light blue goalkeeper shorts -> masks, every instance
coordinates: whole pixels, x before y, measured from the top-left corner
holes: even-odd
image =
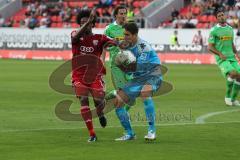
[[[129,102],[127,103],[132,103],[136,98],[140,96],[141,91],[144,85],[148,84],[152,85],[152,94],[158,90],[160,88],[162,80],[162,76],[150,76],[146,77],[137,79],[133,79],[129,81],[126,85],[124,85],[121,89],[128,97],[129,98]]]

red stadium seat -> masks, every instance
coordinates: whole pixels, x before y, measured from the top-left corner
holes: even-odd
[[[78,28],[80,26],[76,23],[73,23],[71,24],[72,28]]]
[[[209,28],[209,23],[204,23],[203,26],[203,28]]]
[[[87,4],[89,8],[93,8],[95,4],[94,2],[88,2]]]
[[[70,1],[69,4],[70,7],[73,7],[80,6],[79,2],[76,2],[72,1],[74,2]]]
[[[57,27],[56,25],[57,28],[62,28],[63,27],[63,23],[57,23]]]
[[[207,15],[203,15],[199,17],[198,21],[201,22],[208,22],[208,16]]]
[[[20,21],[25,19],[25,16],[23,15],[21,16],[15,16],[13,17],[14,21],[19,22],[20,22]]]
[[[73,15],[71,18],[72,23],[73,22],[76,22],[76,15]]]
[[[56,28],[57,27],[57,23],[53,23],[52,22],[51,27]]]
[[[138,1],[134,1],[133,3],[133,7],[140,7],[140,2]]]
[[[16,28],[20,27],[20,23],[16,22],[14,24],[13,22],[13,27],[17,27]]]
[[[201,11],[202,10],[198,7],[193,7],[192,9],[191,7],[191,12],[195,15],[200,15]]]
[[[198,23],[196,26],[196,28],[209,28],[209,23]]]
[[[57,22],[57,16],[52,16],[51,18],[52,22]]]
[[[207,22],[215,22],[213,23],[217,22],[217,20],[215,16],[214,15],[210,15],[209,17],[208,15]]]
[[[180,15],[187,15],[189,11],[189,6],[185,7],[181,9],[180,10]]]
[[[200,28],[198,29],[203,28],[203,23],[198,23],[196,26],[196,28]]]

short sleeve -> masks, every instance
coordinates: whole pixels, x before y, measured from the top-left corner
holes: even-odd
[[[208,43],[215,44],[216,42],[216,37],[214,33],[214,30],[212,29],[211,28],[208,40]]]
[[[110,34],[108,27],[107,27],[104,32],[104,36],[105,35],[109,37],[111,37]]]
[[[102,35],[101,39],[102,45],[103,47],[108,44],[110,43],[111,44],[115,44],[115,42],[109,37],[105,35]]]

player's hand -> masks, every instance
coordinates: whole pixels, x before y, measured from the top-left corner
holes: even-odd
[[[116,66],[122,70],[122,71],[126,73],[129,72],[135,72],[136,70],[137,64],[135,63],[131,63],[126,65],[124,64],[118,65]]]
[[[122,41],[120,42],[119,43],[119,47],[122,49],[126,49],[131,45],[126,41]]]
[[[228,58],[224,55],[222,53],[219,57],[223,60],[226,60]]]
[[[236,58],[240,61],[240,56],[237,52],[236,54]]]

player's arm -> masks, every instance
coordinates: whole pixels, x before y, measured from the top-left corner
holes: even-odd
[[[208,50],[212,53],[219,56],[222,60],[226,60],[226,56],[224,55],[215,48],[215,44],[211,43],[209,43],[208,46]]]
[[[107,50],[108,50],[104,44],[103,51],[101,57],[101,59],[104,65],[105,65],[105,61]],[[108,27],[107,27],[104,32],[104,35],[108,36],[109,37],[110,37],[109,30],[108,32]]]
[[[234,43],[234,31],[232,29],[232,48],[235,55],[238,60],[240,60],[240,57],[237,51],[236,47]]]
[[[209,45],[208,43],[208,48],[209,52],[210,52],[218,56],[223,60],[226,60],[226,56],[224,55],[215,48],[215,44],[216,38],[214,34],[214,32],[215,31],[211,30],[210,35],[208,41]]]
[[[121,64],[117,65],[117,67],[119,67],[122,71],[126,73],[129,72],[135,72],[137,67],[137,63],[131,63],[127,65]]]
[[[79,30],[74,34],[72,36],[72,42],[77,42],[81,36],[83,36],[84,33],[89,25],[92,25],[93,22],[96,14],[96,9],[94,9],[92,10],[87,22],[81,26]]]
[[[100,58],[104,66],[105,66],[105,62],[106,54],[106,49],[104,49]]]
[[[233,52],[234,52],[238,60],[240,60],[240,56],[237,51],[236,46],[235,47],[234,43],[232,43]]]
[[[233,42],[232,44],[233,51],[237,56],[237,53],[238,55],[237,50],[235,46]]]
[[[103,46],[103,51],[101,57],[102,62],[105,63],[106,52],[108,51],[110,47],[114,46],[118,46],[117,42],[115,41],[111,38],[104,35],[102,36]]]

